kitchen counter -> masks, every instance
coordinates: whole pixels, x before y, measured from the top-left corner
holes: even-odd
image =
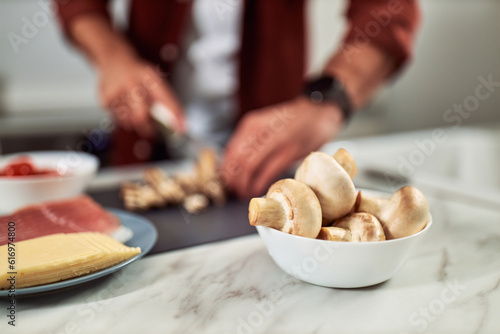
[[[0,326],[1,333],[276,333],[360,333],[418,333],[424,330],[433,333],[497,333],[500,328],[500,221],[500,212],[449,202],[444,196],[429,196],[435,224],[402,269],[389,281],[372,287],[357,289],[331,289],[300,282],[285,274],[274,264],[258,236],[248,236],[221,242],[151,256],[132,264],[114,275],[83,286],[51,294],[28,298],[18,298],[18,316],[16,329],[8,326],[4,316]],[[2,301],[1,309],[5,310],[6,301]]]
[[[148,256],[107,277],[79,286],[43,295],[17,298],[17,316],[15,329],[7,324],[7,318],[2,314],[0,325],[0,333],[218,333],[397,333],[499,333],[500,326],[500,209],[482,207],[463,201],[458,201],[445,192],[424,191],[429,201],[434,222],[432,228],[397,274],[386,282],[370,287],[358,289],[335,289],[316,286],[296,280],[279,269],[268,255],[263,243],[256,234]],[[429,165],[436,159],[445,156],[439,153],[429,156]],[[7,300],[0,300],[0,309],[6,314]],[[498,155],[490,155],[497,163]],[[487,178],[486,171],[481,176]]]

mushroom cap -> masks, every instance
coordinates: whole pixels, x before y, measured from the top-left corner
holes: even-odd
[[[308,186],[301,182],[289,178],[280,180],[273,184],[268,190],[266,197],[278,201],[282,206],[285,212],[286,218],[286,222],[280,231],[300,236],[312,238],[316,238],[321,228],[322,217],[320,204],[315,194]]]
[[[428,202],[423,194],[416,188],[409,186],[405,186],[396,191],[390,199],[374,199],[361,194],[360,202],[357,211],[370,213],[376,216],[379,220],[384,228],[387,239],[393,239],[400,238],[415,234],[419,232],[426,226],[430,219]]]
[[[351,235],[351,240],[349,240],[353,242],[372,241],[382,241],[386,239],[382,225],[374,215],[367,213],[363,212],[361,213],[357,213],[351,214],[341,219],[336,221],[332,226],[335,227],[346,229],[350,231]]]
[[[353,183],[349,175],[332,156],[322,152],[313,152],[307,156],[298,168],[295,174],[295,179],[308,185],[315,193],[321,205],[323,217],[323,221],[326,225],[334,220],[342,217],[349,213],[355,203],[356,197],[356,191]]]

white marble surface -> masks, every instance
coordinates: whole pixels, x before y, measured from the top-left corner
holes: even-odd
[[[7,325],[7,300],[0,300],[0,333],[218,333],[398,333],[500,333],[500,208],[481,208],[465,201],[456,201],[447,192],[426,191],[434,221],[432,228],[400,271],[389,281],[372,287],[359,289],[335,289],[320,287],[297,281],[281,271],[268,255],[263,244],[257,235],[147,257],[108,277],[80,287],[51,294],[29,298],[18,298],[16,328]],[[429,156],[424,167],[434,170],[442,165],[442,175],[457,176],[451,163],[443,164],[443,157],[452,162],[456,159],[445,155],[447,151],[456,152],[445,144],[438,147],[442,150]],[[110,171],[94,184],[95,188],[109,186],[123,177],[130,178],[140,175],[140,168],[130,168],[117,173]],[[472,152],[483,152],[495,166],[500,166],[498,147],[484,152],[484,145],[480,145]],[[499,176],[475,170],[473,176],[490,182]],[[415,150],[413,141],[409,141],[402,152],[392,153],[394,157]],[[458,143],[453,137],[449,144]],[[367,152],[357,152],[363,157]]]
[[[17,327],[7,326],[6,316],[1,316],[0,333],[242,333],[422,333],[499,333],[500,327],[500,211],[488,210],[448,201],[439,195],[429,197],[435,223],[429,233],[402,269],[389,281],[372,287],[359,289],[331,289],[300,282],[283,273],[272,261],[258,236],[251,236],[148,257],[107,278],[86,286],[36,298],[18,298]],[[1,301],[1,308],[5,314],[6,301]]]

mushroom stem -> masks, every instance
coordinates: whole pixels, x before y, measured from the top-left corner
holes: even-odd
[[[283,207],[280,202],[274,199],[270,198],[254,198],[250,200],[249,209],[249,219],[250,225],[254,226],[258,225],[265,226],[281,230],[286,223],[286,213]]]
[[[352,237],[350,230],[338,227],[334,227],[330,226],[331,227],[322,227],[319,234],[318,235],[317,239],[327,240],[332,241],[351,241]]]
[[[333,156],[333,157],[342,168],[347,172],[351,179],[351,180],[356,176],[357,172],[357,166],[353,158],[349,153],[348,151],[342,148],[340,148]]]
[[[269,227],[288,233],[303,237],[316,238],[320,230],[322,217],[320,204],[314,192],[304,183],[291,179],[283,179],[276,182],[269,188],[265,198],[255,198],[251,200],[249,207],[249,221],[252,226],[259,225]]]
[[[376,217],[380,217],[382,212],[386,211],[391,204],[391,200],[389,199],[378,198],[374,198],[363,195],[360,190],[358,194],[358,198],[355,207],[355,212],[367,212],[372,214],[376,216]]]
[[[351,237],[349,241],[353,242],[370,241],[381,241],[386,239],[383,228],[381,224],[377,218],[373,215],[369,213],[362,212],[358,213],[351,214],[341,219],[336,221],[333,226],[339,228],[341,228],[349,230]]]
[[[417,189],[413,187],[408,186],[400,188],[390,199],[381,199],[368,197],[362,193],[360,198],[359,205],[355,211],[372,213],[379,220],[383,227],[387,239],[393,239],[405,237],[419,232],[426,226],[430,218],[429,213],[429,207],[425,196]]]

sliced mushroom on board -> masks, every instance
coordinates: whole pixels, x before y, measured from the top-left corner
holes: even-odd
[[[162,196],[153,188],[149,185],[145,184],[125,182],[122,186],[120,194],[124,202],[124,205],[127,210],[145,210],[149,209],[153,207],[161,207],[166,204]]]
[[[218,174],[219,173],[218,168],[219,164],[215,150],[207,148],[201,151],[197,161],[195,169],[198,180],[197,181],[200,192],[213,201],[218,206],[223,206],[226,200],[224,188]]]
[[[185,197],[186,193],[175,179],[171,178],[159,168],[151,168],[144,171],[144,179],[146,183],[156,190],[159,195],[164,199],[166,203],[177,204],[181,203]]]
[[[193,194],[188,196],[184,199],[183,206],[186,211],[194,214],[199,213],[205,209],[206,209],[209,204],[209,200],[205,195],[201,194]]]
[[[121,194],[125,207],[130,210],[145,210],[155,207],[160,207],[168,205],[177,205],[182,203],[187,212],[198,213],[207,207],[210,201],[217,205],[223,205],[225,202],[225,191],[218,172],[218,161],[216,152],[210,148],[201,150],[193,172],[185,173],[180,173],[172,177],[168,175],[159,168],[154,168],[146,169],[143,176],[144,182],[133,183],[127,182],[122,185]]]

